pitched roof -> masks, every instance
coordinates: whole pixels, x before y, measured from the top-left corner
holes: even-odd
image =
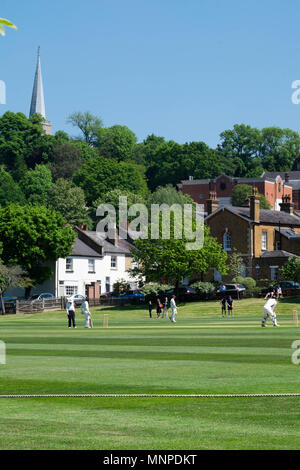
[[[279,228],[274,229],[279,233],[284,236],[290,240],[300,241],[300,234],[296,232],[292,229],[291,228],[287,229]]]
[[[263,223],[275,225],[300,226],[300,217],[296,214],[289,214],[285,212],[281,211],[270,210],[264,209],[260,209],[260,223]],[[250,208],[248,207],[224,206],[211,214],[204,219],[207,220],[222,210],[226,210],[250,222],[254,222],[250,217]]]
[[[118,239],[117,245],[116,245],[96,231],[83,230],[76,228],[78,235],[82,241],[90,245],[91,243],[97,250],[97,247],[101,248],[104,254],[109,253],[130,254],[133,246],[129,241],[119,238]]]
[[[265,172],[260,176],[263,178],[269,178],[276,179],[277,176],[280,176],[284,181],[287,174],[289,178],[289,179],[288,183],[292,182],[290,181],[300,180],[300,171],[289,171],[285,172]]]
[[[71,255],[72,256],[93,257],[97,257],[102,258],[101,254],[86,244],[81,240],[78,238],[76,238],[74,243],[73,248]]]
[[[288,258],[294,256],[300,258],[300,257],[292,253],[287,252],[283,250],[275,250],[273,251],[265,251],[261,254],[260,258]]]

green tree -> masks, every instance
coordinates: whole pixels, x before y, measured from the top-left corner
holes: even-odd
[[[19,180],[27,169],[27,163],[26,161],[40,145],[42,136],[44,132],[42,126],[42,121],[39,115],[35,115],[28,119],[23,113],[13,113],[8,111],[0,117],[0,164],[4,164],[7,170],[11,173],[15,180]]]
[[[111,204],[116,210],[116,215],[117,221],[116,219],[117,226],[119,223],[119,203],[121,197],[127,197],[127,204],[128,208],[134,204],[145,204],[145,198],[141,195],[132,192],[127,190],[113,189],[104,194],[95,201],[90,209],[90,216],[95,224],[97,220],[96,212],[98,207],[102,204]],[[131,220],[131,217],[128,217],[128,220]]]
[[[2,167],[0,167],[0,205],[5,206],[11,203],[20,203],[21,205],[25,204],[25,198],[24,194],[17,183],[16,183],[11,175]]]
[[[54,181],[60,178],[67,179],[71,180],[74,173],[80,169],[83,163],[81,159],[80,153],[80,149],[70,143],[65,143],[67,144],[59,145],[54,147],[51,153],[51,163],[50,167]]]
[[[176,190],[176,188],[171,185],[167,185],[164,187],[158,187],[149,197],[147,202],[148,208],[153,204],[166,204],[170,206],[174,204],[178,204],[183,207],[185,203],[186,204],[193,204],[194,202],[192,198],[188,194],[184,194],[180,191]]]
[[[287,264],[286,262],[280,270],[280,274],[283,279],[298,282],[300,281],[300,260],[298,257],[294,256],[289,258]]]
[[[12,204],[4,208],[0,208],[0,241],[3,247],[2,258],[5,265],[15,264],[19,265],[22,269],[28,273],[29,278],[33,280],[35,284],[41,284],[52,276],[52,269],[50,264],[55,262],[59,258],[65,258],[70,254],[75,237],[75,233],[65,222],[62,215],[51,209],[38,205],[33,205],[21,206],[16,204]],[[26,290],[26,295],[30,294],[30,286]]]
[[[78,139],[81,140],[83,139],[87,144],[93,145],[97,140],[97,135],[103,124],[101,119],[95,116],[88,112],[75,112],[68,117],[67,122],[71,124],[75,127],[78,127],[82,133],[83,137],[79,137]]]
[[[233,249],[229,257],[228,258],[228,275],[229,275],[231,279],[235,278],[242,275],[244,269],[243,264],[243,259],[240,253],[235,249]]]
[[[142,166],[134,164],[122,162],[118,163],[115,159],[108,159],[98,155],[97,157],[88,159],[86,163],[84,163],[81,169],[74,174],[73,179],[74,183],[84,190],[87,202],[89,206],[92,206],[94,202],[105,194],[114,189],[118,189],[133,192],[144,197],[147,193],[147,186],[144,173],[144,169]]]
[[[133,160],[133,155],[137,140],[136,136],[128,127],[119,125],[115,125],[107,128],[101,128],[97,134],[98,138],[96,144],[95,144],[98,149],[100,154],[105,157],[109,158],[113,158],[119,162],[122,161],[129,162]]]
[[[28,170],[20,181],[20,186],[28,202],[31,203],[45,204],[47,199],[48,192],[52,185],[52,177],[51,170],[47,166],[43,165],[37,165],[34,170]]]
[[[89,220],[84,194],[82,189],[72,184],[68,181],[60,178],[50,188],[47,194],[47,205],[51,207],[56,211],[60,213],[71,226],[79,226],[82,224],[88,224]]]
[[[232,193],[232,195],[231,202],[233,206],[237,206],[239,207],[244,205],[246,200],[247,199],[252,195],[253,191],[253,190],[252,186],[245,184],[240,183],[234,186]],[[264,195],[260,194],[259,193],[260,201],[260,208],[263,209],[270,209],[271,207],[270,203],[267,200]]]
[[[182,278],[191,277],[198,277],[208,272],[210,268],[215,268],[223,274],[227,272],[227,268],[226,264],[227,254],[222,250],[222,246],[210,234],[209,228],[204,225],[204,240],[203,247],[199,250],[186,250],[186,239],[176,239],[171,235],[170,239],[163,239],[160,235],[160,239],[138,239],[133,242],[135,247],[132,251],[132,255],[138,263],[138,266],[132,270],[132,274],[138,276],[145,276],[147,282],[165,282],[178,288]]]

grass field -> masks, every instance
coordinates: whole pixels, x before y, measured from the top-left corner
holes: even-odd
[[[67,329],[66,312],[52,312],[32,315],[0,316],[0,339],[7,344],[7,364],[0,366],[0,394],[77,394],[81,393],[174,394],[300,393],[300,367],[291,363],[291,343],[300,338],[300,330],[292,323],[292,310],[299,307],[299,299],[282,300],[276,309],[280,328],[274,328],[269,320],[267,328],[260,328],[263,301],[259,298],[235,302],[235,318],[221,318],[219,302],[188,303],[178,309],[177,323],[173,324],[166,319],[149,318],[146,308],[125,307],[97,308],[93,310],[94,330],[83,329],[83,316],[76,314],[77,329]],[[146,450],[203,449],[300,449],[300,397],[232,398],[180,398],[176,397],[134,398],[68,398],[0,398],[0,449],[142,449]],[[109,313],[109,329],[103,328],[103,313]]]

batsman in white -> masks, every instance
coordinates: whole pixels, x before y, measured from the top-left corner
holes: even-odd
[[[84,327],[87,328],[92,328],[93,324],[92,323],[91,314],[89,310],[89,305],[87,296],[83,302],[82,301],[81,308],[81,313],[85,315],[85,323]]]
[[[172,295],[172,297],[170,303],[171,310],[172,312],[170,317],[170,321],[172,322],[176,322],[175,317],[177,313],[177,307],[175,301],[175,295]]]
[[[268,295],[268,299],[263,308],[263,312],[264,314],[261,326],[264,327],[266,326],[266,322],[268,317],[270,317],[272,321],[274,327],[278,327],[279,325],[277,322],[276,315],[274,311],[275,308],[277,304],[276,298],[276,294],[275,293],[271,293]]]

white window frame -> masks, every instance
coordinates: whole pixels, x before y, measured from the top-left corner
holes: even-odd
[[[226,251],[231,251],[231,236],[230,232],[226,231],[223,236],[223,250]]]
[[[95,259],[88,259],[88,273],[95,273]]]
[[[66,257],[66,262],[65,271],[68,272],[73,272],[73,258],[68,257],[67,259]]]
[[[65,296],[68,297],[75,295],[78,293],[78,286],[76,285],[65,285]]]
[[[261,248],[263,250],[267,250],[267,244],[268,238],[267,234],[268,235],[266,231],[262,231],[262,237],[261,241],[262,239]]]
[[[116,255],[111,255],[111,269],[117,269],[118,261],[118,259]]]

